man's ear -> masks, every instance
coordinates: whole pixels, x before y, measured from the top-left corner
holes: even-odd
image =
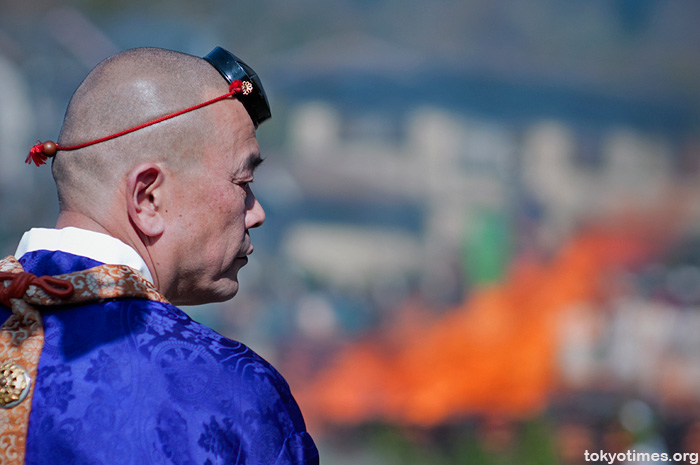
[[[163,215],[164,199],[164,192],[163,185],[165,178],[165,173],[161,167],[152,163],[144,163],[134,168],[127,174],[126,191],[127,213],[133,225],[146,236],[154,238],[161,235],[165,227],[165,219]]]

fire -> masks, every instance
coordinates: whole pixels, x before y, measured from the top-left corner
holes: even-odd
[[[414,303],[397,313],[402,317],[389,328],[343,349],[311,380],[293,379],[298,400],[309,421],[337,424],[353,424],[375,420],[430,426],[473,414],[495,414],[513,417],[527,416],[542,410],[557,381],[556,357],[557,353],[556,330],[557,316],[561,311],[581,302],[595,302],[603,296],[605,271],[637,261],[650,251],[648,238],[634,237],[607,229],[582,233],[562,249],[551,262],[544,264],[532,259],[519,258],[505,282],[475,290],[465,302],[438,318]]]

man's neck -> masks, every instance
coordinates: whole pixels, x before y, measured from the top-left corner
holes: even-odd
[[[58,229],[62,229],[68,227],[74,227],[97,232],[109,235],[115,237],[117,237],[108,230],[109,229],[102,226],[99,222],[80,213],[71,211],[61,211],[58,216],[57,222],[55,228]],[[122,238],[118,237],[117,238],[125,242]]]
[[[97,220],[78,212],[67,210],[62,210],[58,216],[55,228],[60,229],[68,227],[73,227],[105,234],[118,239],[136,251],[146,264],[153,279],[153,284],[159,289],[159,279],[150,253],[148,248],[140,238],[137,232],[132,227],[122,228],[115,227],[111,224],[105,224]],[[121,223],[131,225],[127,218],[121,222]],[[113,223],[120,223],[119,221],[113,221]]]

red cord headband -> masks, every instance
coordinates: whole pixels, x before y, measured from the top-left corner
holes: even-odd
[[[45,164],[48,157],[54,157],[59,150],[66,151],[75,150],[110,140],[130,133],[203,107],[237,94],[249,95],[253,89],[252,83],[248,81],[234,80],[229,87],[229,92],[213,99],[159,118],[117,133],[84,143],[72,146],[60,146],[52,141],[47,141],[43,143],[39,140],[31,149],[25,161],[28,164],[34,163],[38,166]]]

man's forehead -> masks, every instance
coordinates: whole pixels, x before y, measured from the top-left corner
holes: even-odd
[[[208,117],[203,121],[207,128],[212,130],[206,130],[202,132],[203,137],[202,142],[208,145],[213,145],[217,151],[224,150],[235,155],[237,163],[249,163],[246,159],[260,157],[259,148],[255,127],[250,117],[241,102],[237,100],[228,100],[217,106],[212,106]]]
[[[261,155],[259,146],[254,131],[247,132],[246,137],[239,137],[243,134],[237,133],[238,137],[231,133],[228,145],[231,149],[229,154],[234,170],[241,172],[252,172],[261,164],[263,159]]]

